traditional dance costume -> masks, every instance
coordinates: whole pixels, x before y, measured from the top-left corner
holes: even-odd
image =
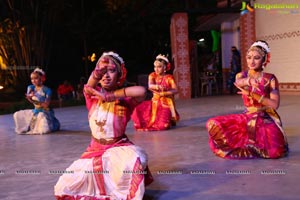
[[[55,186],[55,195],[57,199],[89,199],[126,200],[133,199],[142,200],[144,193],[145,185],[150,184],[153,180],[147,165],[147,154],[143,149],[130,142],[125,133],[126,127],[132,112],[137,103],[134,98],[126,97],[110,102],[101,102],[92,98],[85,93],[86,103],[89,112],[88,117],[92,135],[90,144],[86,150],[79,159],[74,162],[65,170],[73,173],[66,173],[61,176]]]
[[[160,96],[160,94],[153,92],[152,100],[145,101],[138,105],[135,109],[132,116],[132,121],[133,119],[135,129],[139,131],[156,131],[169,129],[172,125],[176,125],[180,117],[175,107],[174,95],[164,96]],[[158,76],[154,71],[149,75],[149,79],[154,80],[157,85],[162,86],[161,88],[164,88],[161,92],[167,91],[171,89],[171,86],[175,81],[172,75],[168,74],[162,76]]]
[[[288,151],[288,143],[283,129],[281,120],[275,109],[262,105],[261,103],[250,96],[243,95],[242,97],[245,105],[245,111],[241,114],[232,114],[223,116],[219,116],[209,119],[207,123],[207,127],[209,134],[209,144],[212,151],[218,156],[225,158],[239,159],[246,158],[279,158],[285,156]],[[264,97],[269,97],[270,93],[275,90],[278,90],[278,83],[277,79],[273,74],[263,73],[263,76],[256,91],[256,93]],[[241,78],[248,78],[248,72],[246,71],[241,73],[240,72]],[[274,88],[270,83],[273,79],[276,83]],[[252,86],[249,86],[249,91],[253,90]]]
[[[22,110],[15,112],[13,116],[15,124],[15,132],[19,134],[44,134],[56,131],[60,129],[60,123],[56,117],[52,108],[43,108],[40,104],[46,101],[50,101],[52,93],[51,89],[43,85],[39,90],[33,85],[29,85],[27,89],[27,94],[32,94],[31,100],[34,102],[35,109],[30,109]]]

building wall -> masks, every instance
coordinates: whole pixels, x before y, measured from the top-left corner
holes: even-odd
[[[280,91],[285,92],[300,93],[300,58],[299,54],[300,50],[300,0],[287,1],[285,0],[256,0],[253,5],[255,13],[256,39],[263,39],[269,43],[271,52],[271,61],[264,71],[270,72],[275,74],[279,80],[280,84]],[[290,7],[288,8],[267,9],[262,7],[268,5],[274,6],[277,5],[285,5]]]

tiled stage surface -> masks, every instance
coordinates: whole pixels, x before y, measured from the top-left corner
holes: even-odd
[[[127,130],[127,134],[132,141],[146,150],[149,156],[149,166],[155,180],[146,190],[144,200],[280,200],[298,200],[300,195],[299,183],[300,175],[300,96],[294,96],[282,95],[281,100],[281,105],[278,112],[281,116],[285,130],[287,134],[290,148],[290,153],[288,157],[274,160],[227,160],[219,158],[213,155],[208,146],[208,136],[205,125],[208,118],[216,115],[242,112],[242,102],[240,96],[211,96],[188,100],[177,100],[176,103],[181,119],[176,128],[167,131],[151,132],[135,132],[130,121]],[[84,106],[57,108],[55,112],[62,125],[62,130],[53,134],[28,136],[14,134],[14,125],[12,114],[6,115],[0,115],[0,200],[53,200],[53,187],[61,174],[53,173],[53,171],[65,170],[73,161],[79,158],[89,143],[90,139],[87,118],[87,112]]]

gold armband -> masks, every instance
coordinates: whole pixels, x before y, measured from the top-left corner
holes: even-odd
[[[126,88],[124,88],[114,91],[114,96],[117,98],[127,97],[126,90]]]

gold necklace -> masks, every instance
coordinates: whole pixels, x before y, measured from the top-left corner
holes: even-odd
[[[162,86],[164,79],[165,75],[160,75],[160,77],[157,76],[156,80],[155,81],[157,85]],[[162,93],[164,89],[162,87]],[[159,81],[160,79],[160,83],[158,83]]]
[[[103,108],[105,110],[107,110],[106,114],[105,119],[100,120],[102,121],[97,121],[97,118],[95,121],[96,125],[100,127],[100,132],[103,132],[104,130],[104,128],[103,128],[106,124],[108,116],[109,110],[110,112],[110,106],[111,102],[108,103],[107,104],[108,105],[104,107],[104,105]],[[100,105],[98,108],[98,114],[99,112]],[[102,105],[106,104],[106,102],[105,104],[104,102]]]
[[[262,77],[264,72],[262,71],[258,73],[256,71],[256,73],[253,71],[248,71],[248,76],[255,79],[258,79]]]

